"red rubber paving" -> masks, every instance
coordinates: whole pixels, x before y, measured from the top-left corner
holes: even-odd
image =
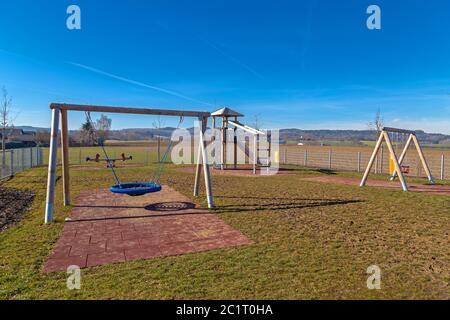
[[[306,178],[302,180],[307,181],[329,183],[342,184],[346,185],[359,186],[361,180],[357,178],[352,177],[330,176],[320,176],[316,177]],[[407,183],[409,191],[414,192],[420,192],[431,193],[437,195],[450,195],[450,186],[446,185],[424,185],[411,183]],[[379,187],[395,189],[400,189],[401,191],[401,186],[398,180],[393,182],[389,181],[377,180],[371,180],[369,179],[366,185],[370,187]]]
[[[253,243],[240,232],[232,228],[214,214],[205,209],[198,208],[185,197],[168,186],[163,186],[163,191],[139,197],[132,197],[110,193],[108,189],[87,190],[80,193],[71,214],[72,221],[66,222],[61,236],[57,242],[53,252],[43,267],[43,272],[66,271],[68,266],[76,265],[82,268],[136,260],[178,255],[252,244]]]

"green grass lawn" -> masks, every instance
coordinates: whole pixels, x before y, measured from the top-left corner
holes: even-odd
[[[292,175],[268,177],[245,177],[213,176],[213,186],[217,208],[214,213],[255,242],[250,246],[90,268],[82,270],[82,288],[78,291],[69,291],[66,287],[67,274],[42,274],[40,270],[58,238],[70,209],[62,206],[61,179],[57,183],[55,223],[43,226],[47,168],[37,168],[21,173],[3,185],[7,187],[33,190],[36,194],[32,208],[19,224],[0,234],[0,299],[7,299],[184,299],[386,299],[450,298],[450,251],[449,247],[450,201],[449,197],[372,188],[364,188],[302,181],[304,177],[323,174],[313,170],[299,169]],[[111,185],[113,180],[109,170],[84,170],[74,167],[72,172],[72,197],[76,196],[81,190]],[[169,167],[163,180],[180,192],[192,198],[193,174],[177,171]],[[151,176],[154,166],[118,168],[123,181],[141,180],[143,176]],[[382,269],[382,290],[367,290],[367,268],[375,263]],[[201,196],[193,200],[202,206],[206,206],[202,190]]]
[[[121,154],[124,153],[127,157],[131,155],[134,159],[126,163],[148,164],[157,161],[157,155],[154,147],[150,148],[131,146],[133,147],[110,146],[106,146],[105,149],[109,158],[121,158]],[[89,157],[93,160],[98,152],[103,160],[105,158],[104,153],[101,147],[71,147],[69,150],[69,162],[74,165],[87,165],[86,158]],[[43,155],[44,163],[48,164],[49,148],[43,148]],[[61,163],[61,149],[58,149],[58,163]],[[165,150],[164,145],[161,149],[162,154]],[[102,163],[103,166],[105,163]]]

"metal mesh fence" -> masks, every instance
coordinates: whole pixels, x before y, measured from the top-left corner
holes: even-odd
[[[298,148],[280,146],[279,157],[281,164],[301,166],[320,169],[363,172],[368,164],[372,150],[358,150],[338,149],[326,150],[326,148],[309,148],[305,146]],[[6,150],[4,162],[2,153],[1,179],[31,168],[48,164],[48,149],[37,148]],[[435,150],[424,150],[428,165],[435,179],[450,180],[450,152],[439,152]],[[122,153],[133,156],[132,163],[144,165],[157,162],[157,147],[131,149],[115,147],[109,147],[108,152],[111,158],[120,158]],[[417,177],[426,177],[423,169],[418,154],[411,148],[404,160],[403,165],[409,167],[409,172],[405,175]],[[86,164],[86,157],[95,157],[96,149],[92,148],[71,148],[70,161],[71,165],[81,165]],[[389,174],[389,154],[386,148],[379,154],[372,169],[372,173]],[[162,147],[161,154],[166,149]]]
[[[38,147],[32,148],[12,149],[10,150],[0,151],[1,164],[0,166],[1,168],[0,179],[4,179],[20,172],[31,168],[41,166],[44,164],[43,159],[43,152],[42,148]]]
[[[304,146],[300,148],[284,147],[280,147],[280,163],[288,165],[296,165],[313,168],[346,171],[364,172],[368,164],[372,150],[369,149],[365,150],[326,150],[315,148],[309,148]],[[450,180],[450,156],[448,152],[443,152],[423,150],[429,167],[435,179]],[[415,150],[411,149],[406,156],[402,165],[409,168],[409,172],[405,175],[416,177],[424,177],[426,176],[421,164],[419,156]],[[378,154],[372,169],[372,173],[385,174],[389,174],[389,152],[385,149]]]

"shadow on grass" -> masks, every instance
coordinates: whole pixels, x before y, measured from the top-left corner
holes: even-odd
[[[327,169],[316,169],[318,170],[313,170],[315,171],[322,174],[330,175],[334,175],[338,174],[333,170]]]
[[[218,196],[215,198],[232,198],[248,200],[260,200],[256,203],[248,203],[237,205],[225,205],[215,208],[216,213],[236,212],[249,211],[271,211],[282,210],[299,209],[331,206],[344,205],[365,202],[361,200],[335,199],[317,199],[295,198],[281,198],[273,197],[269,198],[265,197],[248,197],[226,196]],[[281,201],[279,202],[260,203],[262,200]]]
[[[72,207],[77,208],[109,209],[143,209],[151,211],[162,212],[167,212],[165,213],[155,214],[124,216],[116,216],[106,217],[108,216],[85,218],[68,220],[69,223],[80,222],[104,221],[113,220],[136,219],[147,218],[168,217],[177,216],[181,216],[214,214],[205,210],[198,212],[189,212],[175,213],[178,211],[194,209],[197,207],[194,203],[186,202],[162,202],[144,206],[118,206],[96,205],[76,205]]]
[[[186,202],[158,202],[160,203],[155,203],[145,206],[131,206],[123,205],[125,206],[91,205],[74,205],[73,208],[90,208],[111,209],[144,209],[150,211],[172,212],[191,209],[195,209],[196,205],[194,203]]]

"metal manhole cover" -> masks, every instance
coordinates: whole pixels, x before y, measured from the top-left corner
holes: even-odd
[[[191,209],[195,208],[195,204],[186,202],[166,202],[162,203],[156,203],[149,205],[145,207],[146,210],[155,211],[165,211],[163,212],[172,211],[177,211]]]

